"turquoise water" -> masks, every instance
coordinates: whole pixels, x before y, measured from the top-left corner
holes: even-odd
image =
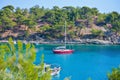
[[[62,67],[62,69],[59,76],[53,77],[53,80],[62,80],[66,77],[71,77],[71,80],[88,80],[88,78],[92,78],[92,80],[108,80],[107,77],[107,73],[110,72],[111,72],[112,68],[117,67],[120,65],[120,46],[115,46],[93,45],[73,45],[75,52],[73,54],[63,55],[54,54],[52,51],[53,48],[57,46],[58,45],[45,45],[41,44],[36,46],[37,50],[37,53],[36,60],[35,64],[39,64],[40,62],[40,58],[42,53],[44,53],[45,57],[44,61],[47,63],[58,65]]]

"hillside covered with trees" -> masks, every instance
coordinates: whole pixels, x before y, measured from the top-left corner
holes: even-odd
[[[77,7],[67,6],[60,8],[57,6],[55,6],[51,9],[40,7],[37,5],[28,9],[22,9],[18,7],[16,8],[13,7],[15,6],[9,5],[0,9],[0,39],[3,40],[10,38],[8,37],[13,37],[13,39],[17,40],[42,40],[40,39],[46,40],[50,40],[63,41],[64,39],[64,23],[66,20],[67,24],[67,40],[72,41],[74,41],[80,39],[97,39],[106,40],[115,43],[119,43],[120,41],[120,14],[117,12],[104,13],[100,13],[98,9],[97,11],[97,8],[90,8],[86,6],[82,7]]]

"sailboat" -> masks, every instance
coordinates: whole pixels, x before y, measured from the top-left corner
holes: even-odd
[[[70,54],[74,52],[74,50],[72,49],[67,49],[66,46],[66,20],[65,22],[65,39],[64,46],[60,46],[55,48],[54,50],[53,48],[53,52],[56,54]]]

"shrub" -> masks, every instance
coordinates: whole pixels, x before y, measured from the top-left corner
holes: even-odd
[[[17,41],[17,43],[15,46],[14,43],[10,37],[9,42],[10,43],[1,44],[0,47],[0,80],[51,80],[51,77],[49,67],[45,73],[44,68],[44,64],[43,60],[44,56],[42,56],[41,65],[40,63],[37,67],[35,64],[32,63],[34,62],[36,57],[36,53],[34,45],[29,43],[25,45],[20,41]]]
[[[113,68],[111,73],[108,73],[108,80],[120,80],[120,67],[116,68]]]
[[[91,32],[94,36],[103,36],[104,34],[105,33],[101,30],[96,29],[92,29]]]

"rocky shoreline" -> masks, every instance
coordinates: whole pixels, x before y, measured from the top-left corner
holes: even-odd
[[[69,41],[68,40],[67,44],[91,44],[104,45],[120,45],[120,42],[113,42],[106,40],[92,39],[75,39],[77,40]],[[49,40],[44,40],[40,41],[42,40],[37,41],[39,40],[34,41],[36,40],[32,41],[21,40],[22,42],[26,44],[27,43],[40,44],[64,44],[64,41],[60,41],[54,40],[55,41]],[[4,43],[9,41],[8,40],[0,40],[0,43]],[[14,44],[16,44],[16,41],[14,41]]]

